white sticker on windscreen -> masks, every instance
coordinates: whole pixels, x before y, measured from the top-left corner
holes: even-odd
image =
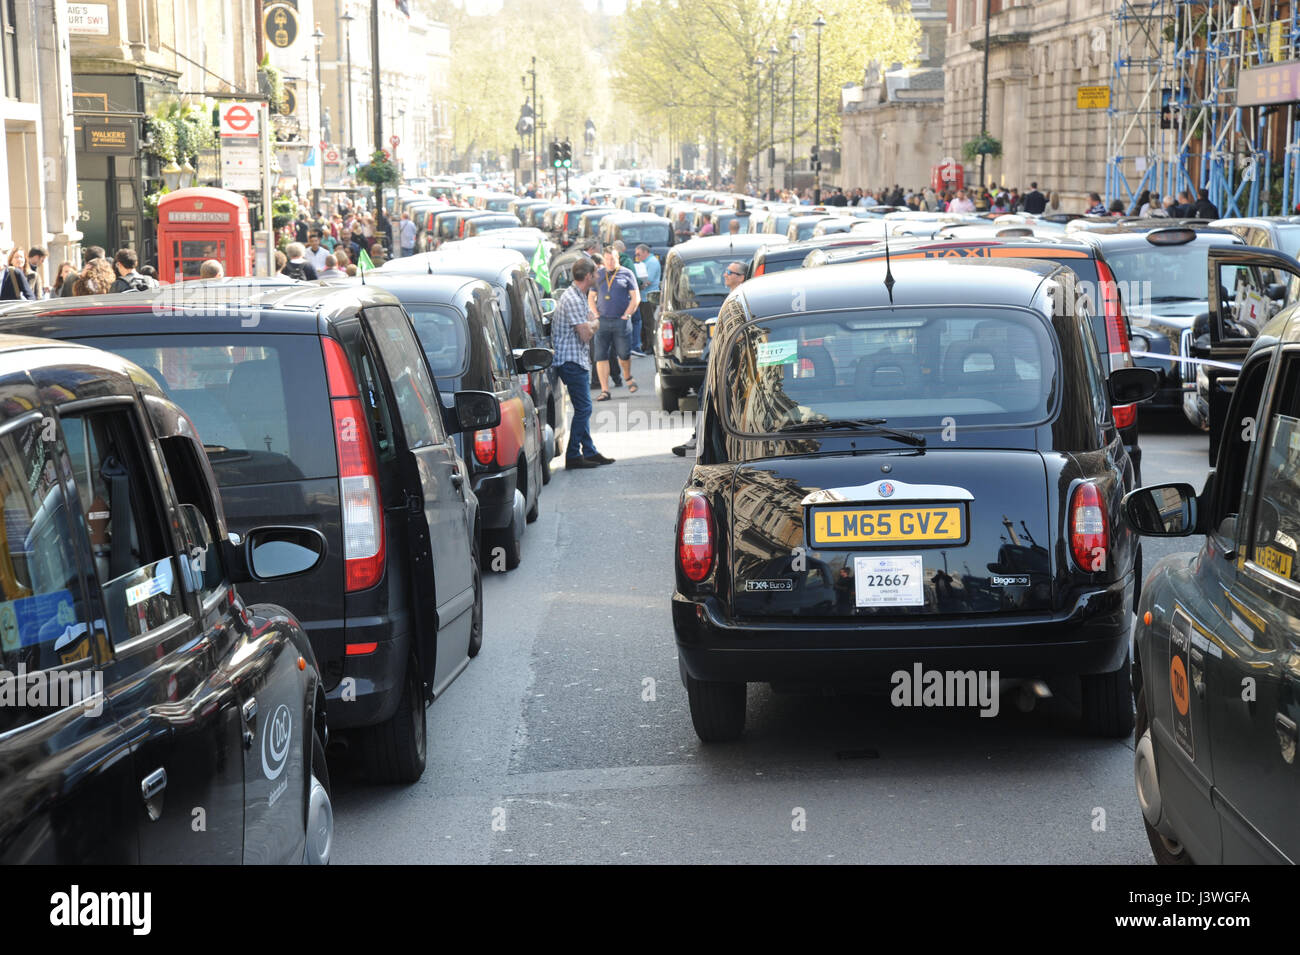
[[[794,340],[780,340],[776,341],[762,342],[757,344],[757,363],[759,367],[793,363],[796,359],[798,348],[798,342]]]
[[[854,564],[856,607],[891,606],[924,606],[924,600],[922,556],[855,556]]]

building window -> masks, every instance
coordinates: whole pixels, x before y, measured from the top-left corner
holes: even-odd
[[[2,31],[2,53],[4,68],[5,97],[12,99],[20,99],[21,90],[19,81],[16,4],[16,0],[1,0],[0,5],[0,31]]]

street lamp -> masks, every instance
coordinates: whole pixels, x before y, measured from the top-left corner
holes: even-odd
[[[792,55],[791,121],[791,146],[789,176],[789,187],[793,190],[795,183],[794,167],[795,161],[795,145],[796,131],[795,127],[796,115],[796,84],[797,78],[796,69],[797,57],[802,47],[802,37],[797,29],[792,31],[788,39]]]
[[[347,99],[346,114],[346,131],[344,140],[350,150],[355,146],[353,139],[352,100],[352,69],[350,36],[351,22],[356,18],[350,13],[350,9],[346,7],[340,18],[344,24],[346,51],[346,95]]]
[[[760,157],[761,147],[761,70],[765,63],[762,57],[755,57],[754,64],[756,71],[756,81],[755,85],[756,99],[756,131],[754,161],[754,181],[756,194],[760,191],[761,169],[761,161]]]
[[[773,40],[768,51],[769,56],[771,89],[770,102],[769,170],[770,188],[775,191],[775,83],[776,79],[775,74],[780,51]]]
[[[821,202],[821,169],[820,136],[821,54],[821,45],[822,31],[827,23],[820,14],[813,24],[817,31],[817,56],[815,122],[814,172],[815,173],[813,203],[818,206]]]
[[[991,0],[986,0],[984,9],[985,27],[982,91],[981,126],[980,131],[982,141],[987,131],[988,90],[991,13]],[[985,163],[986,153],[980,152],[980,170],[979,195],[982,195],[985,183]]]
[[[324,131],[323,124],[324,113],[323,92],[323,84],[321,70],[321,53],[325,36],[318,22],[311,36],[314,42],[316,61],[316,66],[318,93],[318,123],[321,129],[322,139]]]

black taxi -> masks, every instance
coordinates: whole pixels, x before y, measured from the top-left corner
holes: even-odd
[[[1075,288],[1076,274],[1052,262],[965,260],[859,264],[819,270],[814,283],[802,269],[749,280],[721,306],[698,428],[697,457],[681,496],[676,530],[674,628],[695,731],[705,742],[733,739],[743,731],[748,682],[812,685],[876,681],[915,666],[965,672],[977,668],[1016,680],[1081,676],[1084,724],[1097,735],[1124,736],[1132,730],[1128,637],[1135,586],[1136,536],[1119,521],[1120,499],[1133,485],[1133,469],[1114,421],[1112,405],[1144,399],[1156,387],[1152,371],[1126,367],[1107,376],[1091,332],[1090,301]]]
[[[1146,487],[1130,493],[1123,504],[1127,523],[1144,536],[1196,537],[1197,552],[1172,554],[1155,565],[1143,587],[1134,634],[1134,682],[1137,709],[1135,773],[1138,796],[1153,854],[1158,862],[1169,864],[1300,862],[1300,829],[1294,820],[1300,789],[1300,543],[1300,311],[1292,306],[1262,325],[1245,356],[1227,407],[1213,468],[1201,493],[1185,483]],[[1210,290],[1217,299],[1216,258],[1230,259],[1225,250],[1211,258]],[[1234,265],[1246,264],[1245,250],[1234,250]]]
[[[324,689],[311,644],[293,613],[277,605],[244,602],[234,585],[285,578],[309,571],[323,559],[325,540],[307,526],[258,526],[239,536],[229,534],[211,467],[193,422],[141,368],[114,355],[80,345],[0,335],[0,626],[0,859],[7,863],[152,864],[328,861],[333,834]]]

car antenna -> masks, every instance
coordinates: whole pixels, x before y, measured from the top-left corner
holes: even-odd
[[[895,283],[891,268],[888,241],[888,228],[887,226],[884,235],[886,274],[884,280],[884,284],[888,292],[891,308],[894,304],[893,295],[893,290]]]

